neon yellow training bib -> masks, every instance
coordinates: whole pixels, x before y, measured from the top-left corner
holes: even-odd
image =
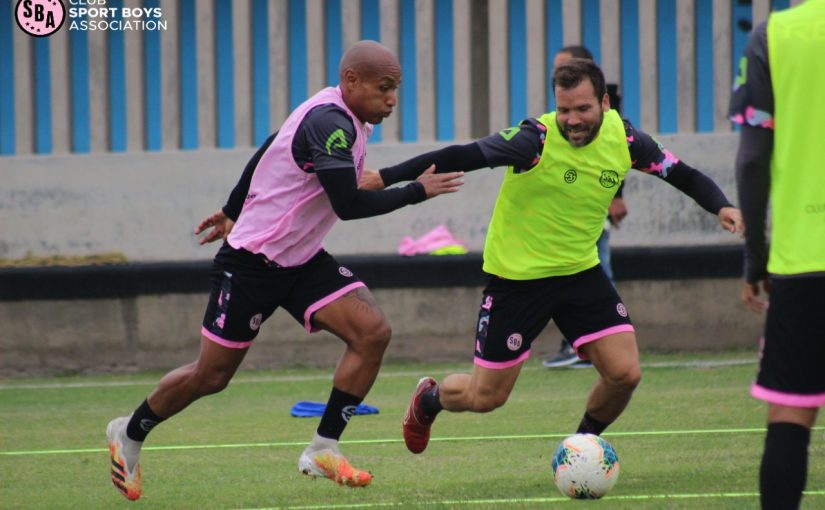
[[[495,206],[485,243],[483,268],[485,272],[513,280],[527,280],[574,274],[599,264],[596,243],[603,229],[608,207],[631,165],[630,156],[622,119],[613,109],[605,112],[599,134],[589,145],[573,148],[558,130],[555,113],[547,113],[538,119],[547,129],[546,141],[538,165],[523,173],[515,173],[513,166],[507,169]]]
[[[771,274],[786,275],[825,272],[825,155],[822,150],[825,139],[821,122],[825,115],[825,59],[825,0],[810,0],[796,7],[772,14],[767,25],[768,56],[775,104],[774,113],[774,144],[771,165],[771,207],[772,230],[768,269]]]

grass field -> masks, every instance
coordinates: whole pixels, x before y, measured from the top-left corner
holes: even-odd
[[[0,381],[0,508],[186,508],[245,509],[282,508],[480,508],[731,509],[758,508],[757,473],[763,444],[765,407],[746,393],[756,367],[752,354],[732,353],[725,355],[643,356],[644,379],[626,413],[604,434],[620,455],[621,477],[606,499],[591,502],[573,501],[561,497],[551,480],[551,455],[559,440],[576,428],[595,373],[591,370],[545,370],[534,359],[528,362],[508,404],[489,415],[442,413],[433,429],[433,439],[427,451],[417,456],[407,453],[401,438],[400,421],[417,378],[426,374],[439,378],[449,372],[469,369],[469,365],[387,365],[365,403],[378,407],[381,414],[355,417],[343,437],[342,449],[355,466],[372,470],[376,480],[366,489],[341,488],[325,480],[312,480],[297,473],[297,458],[317,426],[318,418],[292,418],[288,411],[297,400],[326,401],[331,371],[295,369],[275,372],[241,372],[225,392],[203,399],[152,433],[142,453],[144,488],[142,500],[130,504],[109,483],[105,428],[111,418],[131,412],[154,386],[160,374],[61,377]],[[825,508],[825,434],[820,426],[813,432],[805,509]],[[712,362],[707,366],[689,363],[695,360]]]

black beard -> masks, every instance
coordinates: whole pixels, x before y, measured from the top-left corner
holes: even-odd
[[[593,141],[599,133],[601,126],[603,122],[604,113],[603,110],[600,114],[598,122],[595,125],[591,130],[588,136],[584,139],[582,143],[578,145],[574,145],[571,143],[574,147],[582,147],[587,145]],[[562,137],[570,143],[570,140],[568,136],[567,129],[557,123],[557,127]]]

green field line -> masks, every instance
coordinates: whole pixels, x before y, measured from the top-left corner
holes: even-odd
[[[645,431],[609,432],[602,435],[606,437],[622,437],[643,436],[733,434],[764,433],[766,428],[737,428],[735,429],[713,429]],[[232,444],[148,446],[143,448],[144,451],[156,451],[210,449],[266,448],[275,447],[289,447],[306,446],[307,442],[303,441],[297,442],[240,443]],[[557,433],[553,434],[497,435],[491,436],[472,436],[432,437],[429,442],[488,441],[550,439],[568,437],[570,433]],[[0,452],[1,456],[21,456],[96,453],[107,452],[108,448],[87,448],[85,449],[67,449],[8,451]],[[339,442],[344,445],[351,444],[384,444],[401,443],[403,439],[365,439],[361,440],[346,440]],[[813,431],[825,430],[825,426],[812,427]]]
[[[697,499],[736,498],[759,498],[759,492],[737,492],[735,493],[676,494],[626,495],[604,497],[604,501],[639,501],[662,500]],[[427,501],[422,503],[429,507],[435,506],[484,505],[497,505],[543,503],[563,503],[568,502],[574,505],[575,500],[565,497],[548,497],[544,498],[512,498],[492,499],[458,500]],[[377,503],[338,504],[324,505],[310,505],[279,507],[250,508],[245,510],[328,510],[354,508],[372,508],[410,506],[407,502],[381,502]],[[803,493],[806,497],[825,495],[825,490],[810,490]]]

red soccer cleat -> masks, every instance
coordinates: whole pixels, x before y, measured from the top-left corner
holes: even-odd
[[[435,419],[435,416],[426,416],[421,409],[421,397],[426,392],[437,386],[437,382],[433,378],[427,377],[420,379],[413,393],[410,404],[403,419],[403,434],[406,445],[409,451],[415,454],[423,452],[426,448],[429,442],[431,426]]]

